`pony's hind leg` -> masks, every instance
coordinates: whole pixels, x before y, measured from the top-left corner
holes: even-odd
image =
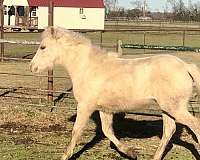
[[[156,152],[154,156],[154,160],[158,160],[162,159],[162,157],[167,145],[168,144],[176,129],[176,127],[175,120],[171,117],[163,113],[162,115],[163,119],[163,133],[161,141]]]
[[[71,141],[67,148],[62,157],[62,160],[65,160],[69,158],[73,155],[73,151],[76,145],[77,141],[81,135],[83,131],[83,130],[87,123],[90,117],[93,112],[93,110],[88,110],[90,109],[88,108],[93,106],[88,106],[85,104],[78,104],[77,109],[77,115],[75,123],[73,128]]]
[[[125,154],[130,157],[135,159],[137,156],[137,152],[132,148],[128,147],[117,139],[114,134],[112,125],[113,119],[113,114],[100,111],[100,116],[102,124],[102,128],[103,132],[108,139],[113,142],[120,152],[124,153]]]
[[[183,124],[189,127],[193,132],[196,136],[199,144],[200,144],[200,120],[192,115],[193,114],[190,114],[188,110],[184,109],[185,110],[180,110],[178,113],[177,111],[175,115],[174,113],[174,116],[177,121],[178,122]]]
[[[169,108],[169,110],[167,111],[171,116],[175,118],[176,121],[187,126],[193,131],[196,136],[198,140],[199,145],[200,143],[200,125],[199,121],[200,122],[198,118],[194,117],[193,115],[189,113],[187,106],[188,100],[186,99],[182,99],[175,104],[177,105],[173,105],[172,104],[173,108]]]

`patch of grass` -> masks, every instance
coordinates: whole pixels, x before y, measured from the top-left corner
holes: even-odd
[[[74,122],[69,120],[76,112],[67,106],[66,109],[60,108],[51,113],[47,108],[42,110],[42,111],[35,109],[36,114],[30,114],[26,106],[20,106],[15,109],[7,106],[6,110],[1,110],[0,121],[0,156],[2,160],[6,160],[10,159],[17,160],[25,159],[44,160],[48,159],[52,160],[60,159],[64,149],[70,141],[73,124]],[[139,150],[139,154],[138,158],[141,160],[147,160],[151,159],[156,150],[160,140],[159,137],[162,131],[161,122],[159,118],[147,117],[129,115],[123,120],[116,120],[114,124],[115,126],[115,132],[118,137],[120,137],[123,142],[130,146],[137,147]],[[120,155],[117,151],[110,146],[110,141],[102,135],[100,134],[100,130],[96,128],[96,125],[92,119],[87,126],[81,139],[75,149],[75,157],[80,160],[124,160],[125,158]],[[165,160],[178,159],[191,160],[196,158],[190,153],[192,149],[190,143],[195,145],[198,150],[198,147],[190,135],[188,135],[185,129],[181,137],[181,140],[190,142],[180,147],[179,138],[179,132],[177,133],[173,141],[175,144],[165,158]],[[81,151],[88,142],[91,144],[82,151]],[[190,149],[186,149],[185,146],[190,146]],[[94,140],[92,140],[96,136],[100,137]],[[149,132],[151,127],[154,132]],[[20,118],[22,114],[23,119]]]
[[[6,44],[5,47],[5,56],[10,57],[19,57],[21,58],[29,54],[34,53],[35,53],[38,47],[37,45],[24,45],[18,44],[20,45],[12,44]],[[23,40],[30,41],[40,41],[40,39],[41,33],[5,33],[5,39],[10,40],[18,40],[25,41]],[[30,58],[33,56],[30,56],[26,58]]]

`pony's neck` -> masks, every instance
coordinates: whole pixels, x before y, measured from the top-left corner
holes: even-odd
[[[67,54],[63,55],[62,60],[62,64],[68,72],[71,78],[73,83],[81,78],[85,72],[88,67],[89,63],[89,59],[91,52],[91,45],[89,44],[88,46],[86,45],[75,46],[77,47],[72,50],[74,51]]]

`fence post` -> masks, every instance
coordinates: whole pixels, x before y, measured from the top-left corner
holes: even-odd
[[[186,31],[184,29],[183,34],[183,47],[185,47],[185,41]]]
[[[118,54],[119,58],[120,57],[123,55],[122,46],[121,48],[122,42],[123,41],[119,40],[117,42],[116,50]]]
[[[3,0],[0,0],[0,24],[1,22],[0,28],[1,32],[0,37],[2,40],[4,37],[4,11]],[[1,61],[3,61],[4,57],[4,43],[1,43]]]
[[[52,70],[48,70],[48,102],[51,103],[53,102],[53,68]],[[48,11],[48,26],[53,26],[53,9],[54,7],[53,0],[49,0]]]
[[[143,44],[145,47],[146,43],[146,31],[144,31]],[[146,51],[144,48],[144,53],[145,55],[145,51]]]
[[[100,31],[100,47],[102,48],[103,47],[102,42],[103,44],[103,31]]]

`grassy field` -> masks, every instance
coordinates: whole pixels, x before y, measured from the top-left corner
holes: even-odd
[[[55,99],[59,100],[57,105],[51,113],[52,106],[46,104],[46,95],[42,92],[36,92],[29,90],[24,91],[22,87],[46,89],[47,83],[47,78],[39,78],[31,76],[5,75],[1,75],[0,88],[10,87],[11,89],[0,89],[1,100],[0,109],[0,160],[25,160],[29,159],[38,160],[55,160],[59,159],[70,140],[71,134],[76,112],[76,103],[71,93],[67,94],[57,93]],[[137,147],[139,151],[138,160],[150,160],[155,152],[160,140],[162,132],[162,121],[160,117],[152,117],[136,115],[126,115],[125,119],[115,119],[114,127],[116,135],[129,146]],[[126,158],[119,154],[107,138],[104,137],[99,126],[100,125],[98,114],[94,114],[76,148],[74,157],[71,159],[86,160],[124,160]],[[177,131],[173,139],[173,145],[168,146],[168,152],[164,160],[196,160],[200,159],[200,148],[194,140],[192,135],[182,125],[178,124]],[[132,58],[144,56],[148,56],[159,53],[170,53],[175,55],[188,62],[196,63],[200,68],[200,57],[198,53],[184,52],[185,53],[175,52],[163,52],[146,50],[144,55],[144,50],[124,50],[125,58]],[[143,33],[103,33],[103,45],[114,45],[118,38],[127,43],[143,43]],[[175,45],[181,45],[181,34],[173,33],[174,34],[157,33],[152,34],[148,34],[146,43],[152,44]],[[21,74],[27,74],[31,75],[28,62],[17,62],[9,61],[0,63],[0,73],[5,72]],[[5,52],[6,56],[11,57],[23,57],[36,51],[37,46],[33,46],[13,45],[7,44]],[[7,39],[36,40],[40,40],[40,33],[22,34],[17,33],[13,34],[9,33],[5,35]],[[56,91],[61,91],[65,92],[71,85],[70,78],[65,79],[55,79],[54,87]],[[191,46],[199,46],[200,34],[194,35],[187,35],[186,45]],[[92,39],[95,44],[99,44],[100,40],[99,33],[87,33],[86,36]],[[63,68],[56,66],[54,72],[56,76],[64,76],[68,77]],[[36,105],[27,105],[31,103]],[[46,76],[46,73],[41,74]],[[114,48],[109,48],[113,50]]]
[[[108,47],[107,49],[115,51],[116,49],[115,44],[116,46],[117,40],[122,40],[123,43],[144,44],[144,32],[106,32],[102,34],[102,45]],[[172,31],[174,32],[146,32],[145,44],[150,45],[155,45],[182,46],[183,44],[183,33],[181,32],[176,32]],[[31,58],[33,53],[37,52],[36,51],[38,46],[32,45],[27,46],[27,45],[6,44],[5,47],[5,55],[6,57],[10,57]],[[40,33],[6,33],[5,35],[5,39],[12,40],[23,40],[36,41],[40,41]],[[192,47],[200,47],[199,43],[200,37],[200,33],[198,32],[186,32],[185,42],[185,46]],[[83,33],[83,35],[91,39],[93,43],[99,45],[100,43],[100,32],[93,32],[89,33]],[[140,50],[124,49],[124,54],[127,54],[156,53],[161,51],[150,50],[146,50],[144,53],[144,50]],[[168,51],[163,51],[166,52]]]

